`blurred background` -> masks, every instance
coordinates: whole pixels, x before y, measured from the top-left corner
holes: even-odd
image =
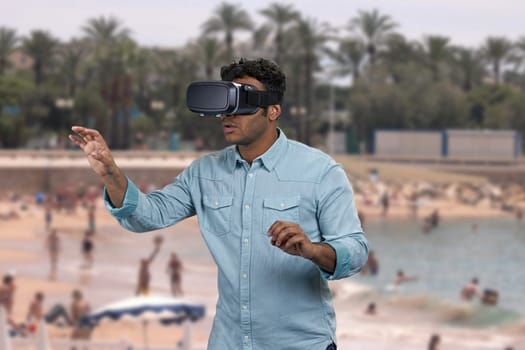
[[[241,57],[274,59],[286,73],[287,85],[280,125],[288,137],[324,150],[343,165],[352,183],[363,224],[375,254],[364,272],[350,280],[332,283],[338,314],[338,335],[342,349],[425,349],[436,333],[444,349],[500,349],[525,346],[524,271],[525,226],[522,222],[525,198],[522,134],[525,130],[525,31],[522,18],[525,4],[509,0],[481,3],[473,1],[361,1],[231,2],[209,1],[108,1],[74,2],[4,1],[0,6],[0,202],[0,274],[16,276],[17,292],[11,316],[15,324],[23,323],[35,291],[46,294],[46,309],[57,303],[69,303],[69,294],[75,287],[85,292],[93,308],[134,292],[139,258],[149,256],[152,236],[126,234],[106,212],[101,199],[101,184],[89,168],[83,155],[67,138],[71,125],[82,125],[100,130],[124,170],[146,193],[168,183],[197,156],[226,146],[218,120],[194,115],[185,106],[186,87],[193,81],[219,79],[219,67]],[[206,304],[206,317],[195,325],[196,345],[204,348],[214,312],[216,271],[197,230],[196,220],[190,219],[175,227],[159,231],[163,246],[152,268],[152,291],[171,294],[165,269],[171,252],[176,251],[184,264],[183,281],[184,294]],[[91,339],[108,340],[115,334],[133,344],[141,344],[133,323],[104,331],[96,328]],[[58,265],[53,270],[50,232],[57,230],[62,246]],[[158,347],[173,348],[175,343],[161,327],[154,332]],[[51,338],[69,338],[67,330],[51,327]],[[86,239],[97,247],[89,258],[83,249]],[[470,299],[462,297],[463,287],[475,291]]]

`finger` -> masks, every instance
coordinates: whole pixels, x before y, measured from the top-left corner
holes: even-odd
[[[283,230],[289,226],[284,222],[278,222],[276,221],[271,227],[268,232],[268,235],[274,238]]]
[[[69,135],[79,142],[83,144],[87,143],[84,137],[81,135],[75,132],[73,132],[69,134]]]
[[[304,237],[300,235],[296,235],[287,240],[287,242],[280,248],[284,250],[289,250],[295,246],[293,245],[302,245],[304,242]]]
[[[79,126],[72,126],[72,131],[78,134],[82,137],[87,141],[90,141],[95,139],[98,137],[100,137],[100,133],[96,130],[95,129],[91,129]]]
[[[83,149],[84,145],[85,147],[86,142],[83,138],[75,134],[69,134],[68,137],[72,142],[79,146]]]
[[[268,235],[271,236],[275,234],[275,232],[277,232],[281,230],[290,225],[295,225],[294,223],[282,221],[275,221],[270,227],[268,231]]]
[[[293,236],[297,234],[298,234],[298,232],[292,228],[288,227],[282,230],[274,236],[273,236],[272,240],[273,244],[279,247],[284,244],[285,244],[288,239]]]

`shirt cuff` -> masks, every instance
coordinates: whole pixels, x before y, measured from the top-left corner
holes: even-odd
[[[336,265],[333,273],[331,274],[323,269],[319,269],[323,278],[327,280],[334,280],[342,278],[346,276],[351,266],[350,261],[350,255],[347,247],[343,242],[333,241],[329,242],[325,241],[324,243],[329,245],[333,248],[336,253]]]
[[[115,217],[120,219],[125,218],[131,215],[135,210],[138,204],[139,191],[135,184],[127,177],[127,188],[124,197],[122,205],[120,208],[115,208],[111,202],[107,192],[107,189],[104,187],[103,197],[105,205],[111,215]]]

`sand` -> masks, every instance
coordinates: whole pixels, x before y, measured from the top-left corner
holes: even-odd
[[[78,267],[81,261],[76,251],[65,250],[61,257],[59,273],[56,281],[48,278],[49,267],[47,254],[44,244],[44,210],[30,203],[28,210],[20,211],[20,218],[0,221],[0,273],[15,270],[17,289],[13,317],[20,322],[24,320],[29,302],[36,291],[43,291],[46,296],[46,308],[57,302],[69,304],[71,291],[76,288],[81,289],[94,309],[118,297],[130,297],[133,293],[135,270],[134,257],[119,260],[106,253],[102,254],[105,245],[117,239],[129,250],[145,251],[144,244],[150,244],[152,237],[123,233],[114,219],[108,214],[99,200],[97,204],[97,227],[102,233],[96,235],[97,252],[101,253],[93,271],[84,271]],[[424,349],[431,334],[438,333],[442,336],[442,349],[501,349],[512,344],[517,349],[525,346],[525,324],[504,328],[478,329],[452,328],[425,318],[419,310],[406,309],[402,310],[397,306],[387,307],[374,316],[364,315],[365,301],[360,296],[368,291],[368,287],[346,281],[343,285],[339,280],[332,284],[337,293],[335,298],[338,326],[339,349],[368,349],[372,350],[391,349]],[[196,350],[205,348],[213,317],[216,298],[216,272],[207,253],[198,256],[182,251],[185,265],[184,276],[184,289],[187,296],[199,301],[206,306],[206,317],[193,326],[193,341]],[[144,341],[143,324],[133,321],[103,322],[94,330],[92,339],[99,341],[125,341],[140,347]],[[79,242],[86,225],[87,215],[85,210],[79,208],[74,214],[54,213],[53,224],[68,244]],[[502,212],[489,208],[472,207],[441,201],[430,203],[420,209],[420,216],[438,207],[444,217],[461,217],[502,216]],[[174,348],[177,341],[182,337],[183,329],[177,326],[165,327],[151,322],[148,327],[149,343],[157,347]],[[184,230],[189,244],[205,249],[203,242],[199,240],[196,218],[181,223],[174,228],[160,233],[165,235]],[[157,294],[169,294],[163,265],[170,249],[166,249],[155,266],[153,289]],[[409,208],[393,203],[387,217],[394,219],[405,219],[411,216]],[[369,221],[381,217],[381,208],[376,205],[365,206],[358,204]],[[68,329],[49,326],[50,339],[68,338],[70,333]],[[8,203],[4,200],[0,204],[0,212],[19,208],[16,203]],[[117,278],[120,273],[129,275],[129,281]]]

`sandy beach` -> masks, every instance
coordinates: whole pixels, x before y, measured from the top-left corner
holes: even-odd
[[[80,206],[72,213],[54,212],[52,226],[58,230],[62,240],[62,251],[56,280],[49,280],[49,260],[45,246],[44,209],[33,203],[33,198],[27,197],[22,211],[20,201],[12,202],[3,199],[0,203],[0,214],[15,210],[19,218],[0,220],[0,270],[3,274],[10,270],[16,273],[16,289],[13,317],[18,321],[24,320],[29,302],[36,291],[44,291],[46,309],[56,303],[69,304],[71,291],[76,288],[81,289],[94,310],[111,301],[133,296],[139,259],[151,251],[153,234],[137,235],[124,231],[106,211],[100,198],[96,201],[95,265],[89,270],[81,269],[80,241],[87,226],[87,211]],[[369,349],[373,350],[392,349],[425,349],[430,336],[437,332],[442,338],[442,349],[502,349],[511,345],[518,349],[525,347],[525,320],[509,325],[483,328],[453,327],[443,322],[442,315],[435,312],[429,315],[425,309],[425,303],[418,299],[404,299],[402,294],[386,300],[377,315],[371,316],[363,313],[368,302],[374,298],[374,291],[368,286],[348,280],[334,282],[338,343],[340,349]],[[174,227],[156,232],[165,238],[161,252],[153,264],[152,293],[169,295],[169,287],[165,267],[170,251],[177,251],[184,262],[183,285],[185,296],[206,306],[206,317],[193,325],[193,342],[195,349],[205,349],[214,314],[216,296],[216,270],[198,230],[196,218],[191,218]],[[443,217],[500,217],[506,214],[483,203],[474,207],[443,200],[435,200],[422,205],[418,214],[418,219],[438,208]],[[93,332],[92,339],[98,341],[125,341],[140,347],[143,341],[141,324],[133,321],[103,322]],[[182,335],[182,327],[151,324],[149,328],[150,345],[156,347],[173,348]],[[366,204],[361,194],[356,194],[356,204],[367,220],[384,220],[381,206],[373,202]],[[404,203],[393,201],[388,212],[388,220],[412,220],[410,208]],[[70,329],[49,326],[50,339],[69,338]],[[457,312],[470,312],[468,307]]]

